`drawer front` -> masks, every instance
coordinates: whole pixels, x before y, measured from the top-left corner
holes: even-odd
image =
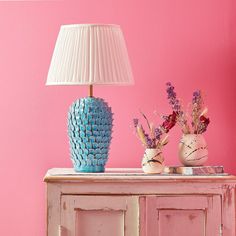
[[[221,236],[221,199],[219,195],[205,196],[195,195],[197,196],[191,196],[187,195],[183,196],[174,195],[172,196],[149,196],[140,198],[140,206],[141,228],[141,236],[170,236],[174,235],[189,236],[214,236],[212,235]]]
[[[59,236],[130,236],[138,236],[139,231],[138,227],[139,223],[138,212],[138,198],[130,196],[86,196],[66,195],[62,195],[61,202],[61,222],[59,232]]]

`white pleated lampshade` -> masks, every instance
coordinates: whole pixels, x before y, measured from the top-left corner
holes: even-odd
[[[47,85],[91,85],[95,84],[118,85],[124,85],[133,84],[133,77],[130,64],[125,42],[120,26],[116,25],[79,24],[75,25],[63,25],[60,30],[52,58],[47,79]]]

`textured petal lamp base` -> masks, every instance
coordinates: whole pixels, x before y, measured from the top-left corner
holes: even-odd
[[[80,172],[104,172],[106,162],[107,162],[111,138],[112,128],[112,121],[113,121],[111,109],[105,101],[100,98],[89,97],[85,98],[82,98],[74,102],[71,106],[68,115],[68,132],[70,144],[70,152],[75,171]]]

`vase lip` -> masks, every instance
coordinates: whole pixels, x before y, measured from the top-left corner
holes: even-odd
[[[147,148],[144,150],[161,150],[161,148],[159,147],[155,147],[157,148]]]

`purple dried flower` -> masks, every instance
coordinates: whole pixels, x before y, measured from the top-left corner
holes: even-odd
[[[174,87],[169,81],[167,84],[166,82],[167,88],[166,90],[167,92],[169,103],[172,107],[173,111],[176,113],[177,117],[177,122],[181,125],[183,133],[189,133],[189,129],[185,115],[183,111],[182,110],[180,101],[177,98],[175,90],[174,92]]]
[[[195,97],[197,97],[201,95],[201,94],[200,90],[198,90],[194,92],[193,95]]]
[[[199,103],[201,103],[202,98],[201,97],[201,92],[202,91],[198,90],[193,93],[192,104]]]
[[[167,91],[166,89],[168,96],[169,102],[172,107],[172,108],[175,112],[179,112],[181,108],[179,100],[176,98],[176,94],[174,90],[174,86],[171,86],[173,85],[169,82],[165,84],[167,85],[167,89]]]
[[[173,109],[175,111],[179,111],[181,107],[179,104],[174,104]]]
[[[150,139],[149,135],[144,132],[145,136],[146,143],[148,148],[152,148],[153,146],[153,142],[151,138]]]
[[[155,138],[158,140],[160,140],[160,138],[162,134],[162,130],[160,128],[156,128],[155,131]]]
[[[202,91],[198,90],[193,93],[192,104],[192,122],[193,132],[196,133],[201,133],[206,131],[205,124],[202,125],[200,120],[200,116],[202,112],[203,101],[202,98],[201,92]]]
[[[133,121],[134,127],[136,128],[139,122],[140,121],[136,118],[134,118]]]
[[[148,148],[152,148],[153,144],[152,146],[152,141],[153,140],[149,139],[147,141],[147,146]]]

